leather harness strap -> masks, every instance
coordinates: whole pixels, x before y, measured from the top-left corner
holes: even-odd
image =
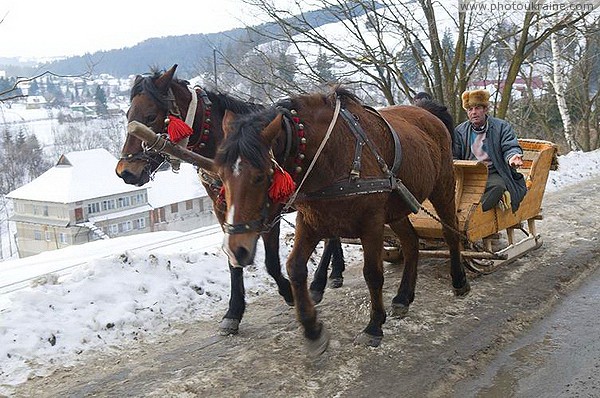
[[[397,134],[390,124],[373,108],[366,108],[369,112],[379,117],[385,122],[394,141],[394,160],[391,171],[381,156],[377,147],[368,136],[354,115],[346,108],[341,108],[340,113],[350,128],[357,141],[355,149],[355,156],[349,179],[336,182],[329,186],[319,190],[301,195],[305,199],[324,199],[375,193],[390,192],[397,192],[407,204],[413,213],[417,213],[421,207],[418,201],[397,176],[402,159],[401,145]],[[360,178],[361,157],[362,149],[365,145],[370,149],[385,176],[381,178]]]

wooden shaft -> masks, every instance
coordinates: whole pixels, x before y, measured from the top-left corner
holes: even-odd
[[[213,160],[200,155],[188,150],[169,141],[158,135],[144,124],[136,121],[133,121],[128,124],[128,133],[151,145],[153,149],[173,156],[184,161],[195,165],[203,169],[210,171],[214,171],[214,164]]]

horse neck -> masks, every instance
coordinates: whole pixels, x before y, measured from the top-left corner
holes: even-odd
[[[187,115],[190,104],[193,101],[191,95],[195,95],[197,99],[193,124],[192,126],[193,132],[189,142],[189,148],[193,151],[207,157],[213,158],[219,145],[223,139],[223,133],[221,123],[223,116],[224,110],[210,98],[215,96],[210,92],[202,89],[191,92],[187,86],[183,84],[175,84],[172,88],[183,119]],[[201,95],[205,93],[209,98],[211,104],[207,105]],[[207,107],[210,107],[210,114],[207,114]],[[207,134],[208,139],[202,138]],[[199,144],[204,143],[204,145]]]

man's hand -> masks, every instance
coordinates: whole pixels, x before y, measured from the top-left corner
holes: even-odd
[[[509,161],[509,166],[515,168],[519,168],[523,166],[522,154],[516,154],[512,156]]]

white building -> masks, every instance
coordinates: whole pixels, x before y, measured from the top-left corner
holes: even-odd
[[[31,182],[13,191],[6,196],[13,200],[14,214],[10,219],[16,223],[19,256],[24,257],[45,251],[88,242],[93,240],[160,230],[176,230],[185,231],[216,223],[211,202],[191,165],[183,164],[178,174],[167,171],[159,172],[154,181],[142,187],[125,184],[115,173],[116,159],[104,148],[70,153],[61,156],[55,166]]]

